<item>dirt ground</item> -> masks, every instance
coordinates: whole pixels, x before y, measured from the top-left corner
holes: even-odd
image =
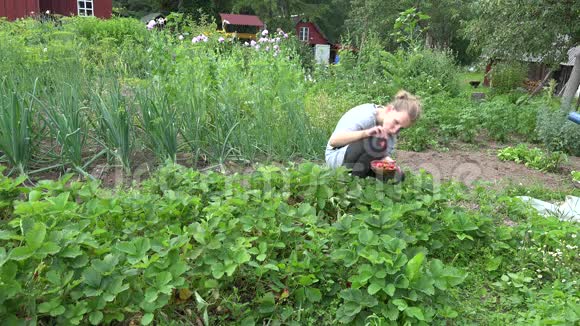
[[[500,161],[497,157],[497,150],[503,146],[488,143],[483,147],[474,146],[468,147],[459,144],[446,151],[429,150],[422,152],[416,152],[397,150],[396,154],[397,162],[403,169],[418,172],[421,168],[432,174],[435,182],[441,182],[452,179],[462,182],[470,187],[477,181],[484,181],[491,182],[491,186],[499,188],[510,183],[522,184],[528,186],[538,185],[555,190],[564,190],[580,186],[572,182],[570,174],[572,170],[580,171],[580,157],[569,157],[569,161],[565,164],[558,173],[551,173],[543,172],[529,168],[522,164]],[[100,181],[104,187],[113,187],[121,185],[129,186],[138,184],[148,178],[155,169],[155,160],[151,157],[142,156],[134,159],[137,163],[129,176],[121,167],[112,167],[103,162],[94,164],[88,172]],[[202,163],[194,167],[203,171],[212,170],[228,173],[248,173],[254,170],[253,166],[228,161],[225,165],[212,165],[208,162]],[[45,179],[58,179],[62,174],[54,171],[34,176],[34,181]],[[178,163],[191,167],[191,159],[179,158]],[[325,164],[321,160],[319,164]]]
[[[496,155],[497,151],[493,148],[489,148],[478,151],[474,150],[453,149],[446,152],[429,151],[419,152],[397,151],[397,162],[405,169],[416,171],[423,169],[432,174],[435,180],[443,181],[451,179],[470,185],[477,181],[488,181],[498,186],[511,182],[526,185],[542,185],[551,189],[563,189],[574,187],[569,172],[573,170],[580,170],[580,157],[569,157],[569,161],[563,165],[559,173],[551,173],[543,172],[529,168],[524,165],[513,162],[505,162],[498,159]]]

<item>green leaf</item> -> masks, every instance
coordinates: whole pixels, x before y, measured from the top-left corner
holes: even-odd
[[[59,252],[61,248],[55,243],[50,241],[42,244],[43,245],[39,248],[38,248],[36,253],[44,257],[44,256],[49,255],[53,255]]]
[[[385,317],[391,321],[396,321],[399,315],[399,311],[397,307],[390,303],[389,303],[382,308],[382,313],[384,317]]]
[[[249,261],[250,261],[251,257],[252,256],[245,251],[247,250],[240,250],[235,254],[234,259],[234,261],[238,264],[240,265]]]
[[[97,289],[100,287],[102,278],[100,273],[92,267],[90,267],[85,270],[83,274],[84,282],[93,288]]]
[[[51,311],[55,302],[53,301],[47,301],[49,302],[44,302],[38,305],[38,311],[41,313],[47,313]],[[56,304],[58,305],[59,303],[57,302]]]
[[[502,261],[502,256],[499,256],[488,259],[486,262],[485,269],[487,271],[494,271],[498,269]]]
[[[404,311],[408,306],[405,300],[401,299],[396,299],[391,302],[401,311]]]
[[[375,283],[371,283],[368,288],[368,293],[371,295],[373,295],[380,291],[382,288],[381,286]]]
[[[50,311],[50,315],[53,317],[55,317],[61,315],[65,312],[65,307],[61,305],[58,306]]]
[[[397,276],[395,284],[395,287],[400,288],[407,289],[409,286],[409,281],[405,275],[400,274],[400,275]]]
[[[363,244],[369,244],[372,242],[374,235],[374,234],[371,230],[365,229],[361,229],[358,235],[359,241]]]
[[[100,311],[93,311],[89,316],[89,320],[92,325],[96,325],[100,324],[103,318],[103,313]]]
[[[142,318],[141,320],[141,324],[144,325],[148,325],[153,321],[154,315],[153,313],[145,313]]]
[[[322,298],[322,295],[320,290],[316,288],[312,288],[308,287],[306,289],[305,287],[305,292],[306,296],[309,301],[314,303],[316,302],[320,302]]]
[[[13,249],[10,253],[9,255],[10,259],[18,261],[24,260],[30,257],[34,254],[34,250],[27,246],[21,246],[23,247],[18,247]]]
[[[132,255],[136,255],[136,251],[135,245],[129,242],[120,242],[114,247],[118,250],[127,254]]]
[[[93,260],[93,265],[96,271],[106,275],[112,273],[114,269],[118,262],[118,257],[111,254],[109,254],[105,256],[103,260]]]
[[[395,284],[388,284],[385,289],[384,288],[386,294],[392,297],[394,294],[396,289],[394,285]]]
[[[159,289],[160,288],[166,285],[172,280],[172,276],[170,272],[164,271],[165,272],[161,272],[156,275],[156,285]]]
[[[273,293],[271,292],[267,292],[263,297],[259,299],[259,305],[258,310],[262,313],[271,313],[274,311],[275,307],[275,298]]]
[[[42,194],[43,193],[37,190],[32,190],[29,194],[29,202],[33,202],[37,201],[41,198]]]
[[[425,254],[422,252],[417,253],[412,259],[408,261],[405,271],[405,274],[409,280],[410,281],[412,281],[418,276],[420,268],[422,264],[425,257]]]
[[[209,279],[204,282],[204,287],[207,288],[217,288],[219,284],[218,281],[217,281],[213,279]]]
[[[220,279],[225,273],[224,267],[222,263],[221,262],[213,265],[212,264],[211,270],[212,276],[216,279]]]
[[[33,250],[35,250],[41,246],[46,236],[46,226],[42,223],[38,222],[33,224],[33,226],[28,232],[24,234],[27,245]]]
[[[422,308],[414,307],[407,307],[409,308],[405,309],[405,313],[410,317],[416,318],[416,319],[421,321],[425,321],[425,318],[421,309]]]
[[[20,238],[20,236],[18,236],[16,232],[11,231],[7,230],[0,230],[0,240],[16,240]]]
[[[18,271],[18,267],[17,263],[13,262],[6,262],[0,269],[0,278],[3,282],[7,282],[15,280]]]

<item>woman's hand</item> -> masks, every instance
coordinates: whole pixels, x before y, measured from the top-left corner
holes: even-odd
[[[368,137],[372,137],[387,138],[387,136],[386,129],[382,126],[376,126],[365,130],[365,136]]]

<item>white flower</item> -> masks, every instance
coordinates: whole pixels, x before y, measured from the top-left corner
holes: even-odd
[[[540,279],[542,278],[542,275],[540,274],[539,273],[537,277]]]
[[[179,35],[178,38],[181,42],[184,38],[184,36],[183,35]]]
[[[268,35],[268,30],[266,29],[262,31],[262,35],[264,36]]]
[[[576,234],[572,234],[571,236],[572,238],[576,238],[577,235]]]
[[[47,48],[43,48],[43,52],[47,53],[45,52],[47,52]]]
[[[251,39],[250,46],[254,47],[255,45],[256,47],[256,41],[252,40]]]
[[[48,16],[50,14],[50,10],[48,10],[45,12]]]
[[[158,24],[154,21],[156,20],[150,20],[147,25],[147,29],[151,30],[152,29]]]
[[[562,283],[566,283],[566,279],[562,279],[561,283],[562,281]]]

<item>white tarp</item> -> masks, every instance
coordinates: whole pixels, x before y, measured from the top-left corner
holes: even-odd
[[[561,220],[570,221],[580,222],[580,197],[571,196],[567,196],[564,202],[559,205],[553,204],[530,197],[526,196],[520,196],[516,197],[519,198],[526,202],[530,203],[541,215],[546,216],[555,216]]]

